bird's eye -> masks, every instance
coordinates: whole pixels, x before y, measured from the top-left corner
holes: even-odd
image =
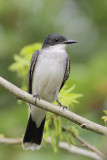
[[[56,42],[60,41],[58,40],[60,39],[55,39]]]

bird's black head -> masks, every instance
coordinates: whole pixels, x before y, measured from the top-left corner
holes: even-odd
[[[69,40],[63,36],[58,34],[51,34],[47,36],[44,41],[43,44],[42,48],[47,48],[45,47],[53,46],[59,44],[67,44],[76,43],[76,41],[74,40]]]

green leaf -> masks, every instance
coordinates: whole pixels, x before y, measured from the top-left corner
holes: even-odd
[[[107,116],[107,110],[103,110],[103,111]]]
[[[107,120],[107,116],[102,116],[102,119]]]

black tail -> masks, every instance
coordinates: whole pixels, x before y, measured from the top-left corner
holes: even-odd
[[[41,146],[42,140],[44,127],[45,121],[46,116],[45,118],[44,118],[39,128],[36,127],[36,125],[35,121],[32,120],[31,114],[30,113],[29,119],[26,130],[23,140],[23,144],[22,145],[25,150],[32,149],[32,150],[39,149]]]

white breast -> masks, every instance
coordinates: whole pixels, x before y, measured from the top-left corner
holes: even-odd
[[[33,75],[32,89],[32,93],[33,95],[36,94],[40,96],[40,98],[41,98],[49,102],[53,102],[58,94],[59,92],[60,87],[62,83],[65,71],[66,65],[67,56],[68,56],[64,48],[63,49],[64,45],[61,49],[61,46],[57,46],[56,48],[54,47],[50,47],[47,49],[42,49],[40,52],[38,59],[36,63],[35,69]],[[37,127],[39,127],[42,121],[46,115],[46,111],[35,106],[31,105],[31,114],[33,119],[36,123]]]
[[[38,58],[37,64],[36,64],[33,77],[33,81],[32,90],[33,94],[39,94],[39,96],[43,99],[48,101],[51,102],[54,100],[58,93],[58,91],[60,87],[63,80],[64,75],[65,71],[66,65],[67,54],[65,50],[60,48],[48,48],[50,49],[41,50],[41,52]]]

